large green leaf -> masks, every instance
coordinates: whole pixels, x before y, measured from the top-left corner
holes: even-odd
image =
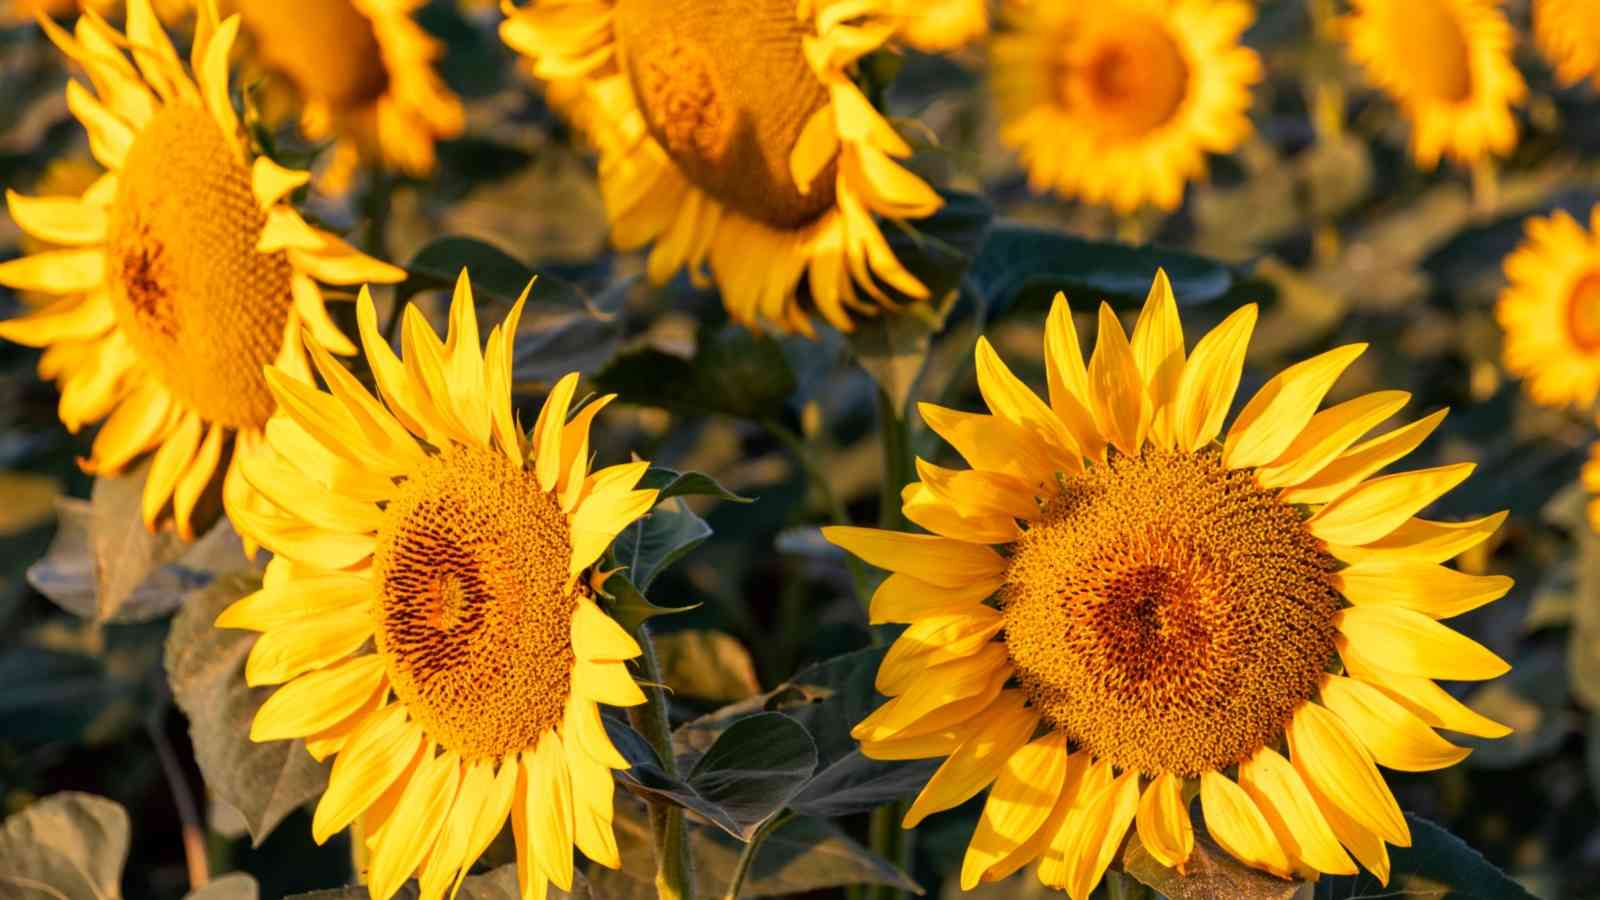
[[[46,797],[7,818],[0,828],[0,896],[10,900],[116,900],[121,897],[121,875],[129,849],[130,825],[127,813],[114,801],[85,793],[65,792]]]
[[[1364,872],[1358,876],[1326,876],[1317,883],[1315,896],[1319,900],[1346,900],[1351,897],[1374,896],[1423,896],[1440,900],[1534,900],[1533,895],[1460,839],[1439,825],[1418,816],[1406,814],[1413,841],[1411,847],[1390,847],[1391,875],[1387,886],[1380,885],[1372,875]]]
[[[941,298],[956,291],[965,272],[982,251],[994,212],[991,204],[981,195],[954,191],[941,191],[945,204],[929,218],[899,223],[885,223],[884,230],[886,239],[897,259],[927,287],[931,298]]]
[[[257,846],[293,810],[323,792],[329,767],[312,759],[302,741],[253,742],[249,737],[251,721],[273,688],[251,688],[244,682],[243,666],[257,635],[253,632],[217,628],[211,623],[226,606],[258,587],[260,582],[244,576],[226,576],[194,597],[174,618],[167,644],[166,663],[169,683],[177,703],[188,716],[195,756],[208,787],[243,816]]]
[[[640,489],[656,489],[658,493],[657,502],[679,496],[705,496],[731,502],[746,503],[754,502],[752,498],[744,497],[730,491],[710,476],[700,472],[679,472],[669,468],[652,466],[645,474],[636,487]]]
[[[516,865],[501,866],[481,875],[470,876],[464,879],[459,892],[454,895],[455,900],[518,900],[522,896],[517,880]],[[288,900],[370,900],[370,894],[365,886],[352,886],[343,888],[292,895]],[[549,886],[546,896],[552,900],[571,898],[575,900],[610,900],[609,896],[592,894],[588,880],[581,872],[575,872],[572,892],[566,892],[553,885]],[[419,895],[418,884],[414,880],[406,883],[394,896],[394,900],[415,900]]]
[[[718,329],[701,330],[694,356],[687,358],[646,346],[622,353],[595,377],[601,388],[619,394],[625,402],[654,406],[689,415],[711,413],[753,419],[780,417],[786,401],[795,388],[795,378],[779,343],[770,337],[753,333],[740,326],[730,324]]]
[[[1194,850],[1182,874],[1161,864],[1144,847],[1135,833],[1124,848],[1122,859],[1123,870],[1130,876],[1170,900],[1216,900],[1223,897],[1232,900],[1291,900],[1300,896],[1301,882],[1284,880],[1245,865],[1220,848],[1203,833],[1197,834]]]
[[[695,788],[682,779],[668,774],[659,756],[646,739],[619,717],[605,715],[603,722],[613,745],[630,764],[630,769],[616,771],[616,779],[627,789],[650,801],[663,801],[691,810],[715,826],[740,839],[744,839],[742,827],[721,806],[701,796]]]
[[[725,730],[695,764],[686,781],[702,797],[724,810],[739,827],[741,837],[748,840],[762,824],[783,809],[811,778],[817,763],[817,750],[807,731],[792,719],[780,713],[762,713],[739,720]]]
[[[680,497],[675,497],[658,506],[644,517],[625,528],[617,537],[612,548],[617,564],[627,568],[629,579],[641,591],[647,592],[652,582],[661,572],[709,538],[713,532],[705,520],[691,511]]]

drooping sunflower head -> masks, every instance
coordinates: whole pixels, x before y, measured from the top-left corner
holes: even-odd
[[[1528,394],[1540,405],[1590,407],[1600,391],[1600,206],[1593,211],[1589,229],[1563,211],[1526,220],[1524,243],[1504,260],[1504,269],[1508,282],[1497,303],[1496,316],[1504,332],[1504,362],[1510,372],[1525,379]]]
[[[640,461],[590,472],[589,426],[609,394],[568,416],[579,376],[565,376],[553,389],[528,435],[514,422],[510,362],[522,301],[480,346],[470,287],[463,272],[451,307],[449,332],[442,342],[414,307],[405,310],[401,359],[379,334],[373,304],[364,291],[357,308],[362,342],[377,385],[375,396],[324,350],[307,346],[325,391],[275,368],[267,376],[283,410],[266,426],[267,451],[246,461],[244,475],[271,505],[236,518],[240,530],[274,552],[262,589],[225,610],[216,624],[262,632],[246,664],[251,685],[281,685],[254,718],[253,740],[304,739],[314,757],[336,757],[312,826],[318,843],[360,818],[371,853],[368,886],[376,900],[385,900],[415,874],[424,900],[436,900],[457,884],[511,815],[523,897],[543,898],[548,884],[571,889],[573,846],[604,866],[621,865],[612,828],[612,769],[627,768],[602,727],[598,704],[633,705],[645,702],[626,665],[641,649],[595,602],[605,578],[593,569],[618,532],[650,509],[657,492],[634,489],[649,465]]]
[[[898,35],[906,44],[925,52],[936,53],[954,50],[979,40],[987,35],[989,29],[988,0],[901,0],[899,12],[901,19]]]
[[[965,889],[1038,861],[1041,880],[1086,900],[1131,827],[1157,860],[1181,868],[1195,845],[1187,800],[1197,792],[1210,836],[1243,862],[1279,874],[1354,873],[1353,857],[1386,881],[1388,844],[1409,844],[1407,824],[1375,766],[1417,772],[1451,765],[1469,752],[1434,733],[1436,728],[1489,737],[1509,731],[1455,701],[1431,679],[1489,679],[1507,669],[1491,652],[1438,622],[1503,596],[1509,578],[1468,575],[1441,564],[1493,534],[1504,513],[1469,522],[1435,522],[1416,515],[1468,475],[1470,464],[1378,475],[1421,443],[1444,414],[1367,436],[1408,402],[1405,392],[1378,391],[1317,411],[1326,393],[1365,346],[1344,346],[1290,367],[1263,385],[1224,434],[1256,308],[1239,309],[1187,351],[1168,281],[1160,273],[1130,339],[1108,306],[1099,311],[1097,344],[1086,366],[1067,302],[1058,297],[1045,328],[1048,399],[1039,399],[980,339],[977,380],[989,413],[974,415],[924,404],[922,416],[972,467],[956,471],[918,460],[919,479],[904,491],[904,514],[928,535],[845,527],[824,529],[828,539],[890,573],[872,600],[873,621],[910,623],[881,663],[876,686],[891,699],[854,728],[866,755],[881,758],[949,757],[912,805],[906,826],[991,788],[961,873]]]
[[[1180,205],[1185,184],[1206,171],[1206,153],[1228,153],[1250,134],[1251,86],[1262,76],[1258,55],[1238,42],[1254,15],[1250,5],[1236,0],[1113,0],[1105,3],[1041,3],[1019,8],[1006,30],[992,40],[992,84],[1001,121],[1001,140],[1018,151],[1034,187],[1129,212],[1147,204],[1170,210]]]
[[[1600,10],[1582,0],[1534,0],[1532,9],[1534,36],[1540,50],[1555,68],[1557,76],[1564,83],[1572,85],[1589,78],[1600,89]]]
[[[143,519],[153,528],[170,513],[181,536],[192,537],[192,514],[227,459],[222,501],[230,511],[250,499],[235,464],[255,447],[275,404],[261,371],[269,362],[305,371],[298,334],[304,326],[319,345],[340,354],[354,351],[327,314],[322,285],[399,281],[404,272],[363,255],[305,222],[285,199],[309,177],[257,155],[243,136],[229,96],[227,60],[239,24],[236,17],[218,24],[212,5],[203,5],[194,44],[192,73],[177,56],[146,0],[130,0],[125,37],[92,12],[80,18],[72,35],[45,21],[49,37],[90,75],[94,92],[73,81],[66,90],[69,107],[88,132],[91,151],[104,170],[81,195],[29,197],[7,191],[9,211],[21,230],[51,247],[0,265],[0,284],[57,298],[38,312],[0,324],[0,337],[45,349],[39,372],[59,382],[61,419],[71,431],[104,418],[85,469],[112,474],[155,450],[143,496]]]
[[[1444,155],[1465,164],[1511,151],[1518,137],[1511,107],[1526,95],[1526,87],[1511,58],[1515,32],[1495,0],[1353,0],[1353,9],[1343,22],[1343,33],[1350,54],[1376,86],[1393,98],[1410,120],[1412,154],[1418,165],[1432,169]]]
[[[343,189],[361,161],[376,161],[412,176],[426,176],[435,166],[435,141],[459,135],[465,124],[459,99],[448,89],[432,67],[440,47],[411,17],[421,0],[223,0],[239,13],[251,58],[258,67],[283,79],[297,96],[302,131],[311,139],[337,138],[326,182],[334,189]]]
[[[929,216],[942,202],[934,190],[895,161],[912,151],[850,77],[855,62],[895,34],[894,0],[742,0],[732,3],[709,0],[595,0],[582,3],[539,2],[515,11],[501,27],[505,42],[532,60],[534,74],[569,92],[582,88],[579,122],[600,150],[601,185],[616,244],[626,250],[651,244],[648,273],[659,283],[684,268],[699,282],[710,272],[732,317],[748,325],[811,333],[813,312],[844,331],[852,328],[852,318],[897,305],[897,296],[925,299],[929,291],[896,258],[875,218],[906,219]]]

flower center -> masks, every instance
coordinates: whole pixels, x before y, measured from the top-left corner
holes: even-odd
[[[1567,318],[1571,337],[1580,350],[1587,352],[1600,351],[1600,270],[1593,270],[1585,273],[1575,282],[1569,293],[1567,303]]]
[[[348,0],[237,0],[237,8],[263,62],[287,76],[303,94],[323,99],[336,108],[347,109],[364,106],[381,96],[388,87],[388,75],[371,21]]]
[[[236,428],[261,428],[276,406],[262,375],[262,366],[274,360],[283,343],[291,300],[290,267],[283,253],[261,254],[254,248],[266,220],[253,195],[248,172],[229,139],[201,108],[168,106],[147,123],[130,146],[120,177],[107,240],[107,276],[120,329],[148,366],[182,405],[208,421]]]
[[[1058,102],[1067,110],[1080,114],[1087,126],[1108,137],[1120,139],[1136,138],[1157,129],[1172,119],[1187,95],[1190,69],[1178,44],[1162,24],[1145,16],[1093,17],[1083,32],[1070,38],[1055,72]]]
[[[828,94],[803,56],[802,39],[810,32],[795,13],[795,0],[618,0],[613,21],[620,53],[649,131],[688,180],[719,202],[751,218],[779,228],[799,228],[834,205],[833,162],[814,180],[809,193],[801,194],[790,173],[790,155],[810,116],[828,102]]]
[[[569,632],[580,587],[567,588],[571,544],[567,520],[554,494],[540,490],[533,473],[514,466],[502,455],[485,449],[455,447],[433,458],[411,477],[387,509],[375,556],[376,644],[396,694],[433,740],[467,758],[496,758],[535,747],[541,734],[561,724],[574,660]]]
[[[1472,91],[1471,49],[1458,17],[1447,0],[1407,0],[1407,2],[1376,5],[1377,14],[1385,16],[1383,31],[1389,38],[1389,54],[1396,65],[1404,67],[1417,92],[1427,98],[1446,103],[1460,103],[1470,98]]]
[[[1171,771],[1186,777],[1240,763],[1261,747],[1276,744],[1297,707],[1314,696],[1335,650],[1333,618],[1342,602],[1329,577],[1338,564],[1304,528],[1302,512],[1256,485],[1249,470],[1225,470],[1215,450],[1191,455],[1147,449],[1139,458],[1112,454],[1107,464],[1063,479],[1060,491],[1016,545],[999,599],[1005,623],[1005,640],[1024,692],[1049,722],[1101,759],[1150,774]]]

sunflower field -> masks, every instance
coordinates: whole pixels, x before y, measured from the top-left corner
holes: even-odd
[[[770,896],[828,900],[1304,900],[1600,898],[1600,1],[1572,0],[0,0],[0,801],[0,900],[732,900]]]

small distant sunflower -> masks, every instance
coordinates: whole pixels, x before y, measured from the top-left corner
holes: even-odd
[[[579,120],[599,149],[601,186],[617,246],[630,250],[654,242],[647,265],[652,280],[663,282],[682,268],[703,282],[707,264],[732,317],[743,323],[811,334],[813,311],[841,330],[851,330],[853,315],[869,315],[897,303],[886,288],[918,300],[929,291],[896,257],[874,217],[898,220],[927,217],[941,206],[939,194],[897,162],[912,150],[868,100],[849,74],[858,60],[890,40],[896,31],[895,0],[583,0],[576,2],[540,2],[513,12],[500,30],[508,46],[532,58],[535,75],[570,90],[580,80],[586,93]]]
[[[1557,76],[1563,83],[1574,84],[1587,78],[1600,90],[1600,9],[1588,0],[1534,0],[1532,11],[1535,40],[1541,51],[1556,69]]]
[[[578,375],[559,380],[528,435],[518,429],[511,404],[511,359],[521,300],[480,347],[470,288],[463,273],[452,303],[448,336],[442,342],[415,308],[405,310],[402,362],[378,332],[372,301],[363,291],[358,307],[361,337],[381,402],[320,347],[307,347],[329,390],[321,391],[276,368],[266,376],[283,409],[265,430],[273,453],[251,458],[244,474],[275,507],[270,513],[249,512],[235,524],[274,553],[261,590],[224,610],[216,625],[262,632],[246,663],[250,685],[281,685],[256,714],[250,737],[258,741],[304,738],[313,757],[336,757],[311,827],[319,844],[359,818],[370,850],[368,888],[375,900],[385,900],[415,874],[424,900],[444,897],[511,818],[523,900],[544,898],[548,884],[571,890],[574,846],[603,866],[620,866],[613,828],[613,769],[628,768],[602,726],[598,704],[628,706],[645,702],[626,665],[642,650],[593,600],[606,577],[593,568],[619,531],[650,509],[657,492],[633,489],[649,466],[639,461],[590,472],[589,424],[612,396],[599,397],[568,418]]]
[[[904,42],[917,49],[932,53],[953,50],[982,39],[989,31],[988,0],[902,0],[900,37]]]
[[[1230,152],[1250,134],[1251,87],[1262,75],[1256,52],[1240,45],[1239,37],[1253,19],[1252,6],[1240,0],[1108,0],[1095,3],[1038,3],[1018,9],[1005,32],[992,39],[992,79],[1003,141],[1018,151],[1035,190],[1053,189],[1064,195],[1130,212],[1148,203],[1169,210],[1181,204],[1185,182],[1206,172],[1206,153]]]
[[[307,373],[298,336],[303,326],[322,347],[342,354],[355,349],[328,316],[320,283],[398,282],[405,274],[308,225],[284,199],[309,177],[256,155],[242,135],[229,95],[227,60],[239,20],[217,23],[213,7],[203,6],[193,47],[193,80],[156,20],[149,0],[129,0],[126,37],[91,11],[78,20],[74,37],[45,21],[49,38],[91,74],[95,94],[74,80],[65,90],[69,107],[88,131],[91,153],[108,170],[78,197],[28,197],[8,191],[9,212],[24,233],[59,247],[0,264],[0,284],[60,298],[38,312],[0,323],[0,338],[46,349],[38,370],[61,388],[60,418],[71,431],[105,418],[83,467],[92,473],[115,473],[154,450],[141,510],[146,524],[155,528],[169,510],[181,537],[193,538],[192,512],[227,460],[221,500],[230,512],[249,500],[250,490],[237,473],[239,460],[252,452],[275,405],[261,370],[268,362]]]
[[[1442,768],[1468,755],[1432,729],[1495,737],[1509,731],[1457,702],[1430,679],[1488,679],[1508,670],[1496,655],[1438,622],[1501,597],[1512,584],[1506,577],[1468,575],[1440,564],[1492,535],[1504,513],[1469,522],[1435,522],[1414,516],[1470,474],[1470,463],[1376,476],[1417,446],[1443,418],[1443,411],[1371,438],[1365,434],[1407,403],[1405,392],[1380,390],[1317,412],[1323,396],[1365,345],[1344,346],[1286,369],[1263,386],[1223,436],[1257,310],[1251,305],[1232,314],[1186,355],[1177,309],[1165,277],[1160,274],[1130,339],[1108,306],[1100,309],[1098,342],[1086,367],[1067,303],[1059,296],[1045,326],[1049,401],[1040,400],[980,339],[976,376],[990,415],[922,405],[923,419],[973,466],[959,471],[918,461],[920,479],[904,491],[904,514],[932,535],[843,527],[824,529],[827,539],[891,573],[871,601],[873,621],[911,623],[883,660],[876,686],[892,698],[853,729],[865,754],[879,759],[948,756],[905,816],[908,828],[993,786],[961,870],[963,888],[1006,876],[1037,859],[1042,881],[1087,899],[1131,827],[1156,859],[1181,869],[1195,845],[1187,803],[1197,790],[1208,834],[1239,860],[1277,874],[1355,872],[1350,853],[1386,881],[1388,844],[1409,845],[1409,828],[1375,764],[1408,772]]]
[[[1515,146],[1518,131],[1510,108],[1524,98],[1527,89],[1510,56],[1516,35],[1496,0],[1353,0],[1354,11],[1342,21],[1349,52],[1375,85],[1390,95],[1410,119],[1412,155],[1420,167],[1433,168],[1443,155],[1467,164],[1494,155],[1505,155]]]
[[[1543,405],[1590,407],[1600,391],[1600,206],[1592,210],[1589,230],[1564,211],[1526,220],[1524,243],[1503,261],[1508,284],[1499,297],[1495,314],[1504,332],[1504,361],[1509,372],[1525,379],[1532,400]]]
[[[241,15],[243,32],[249,41],[252,62],[284,78],[298,95],[301,129],[310,139],[338,138],[326,181],[333,190],[343,189],[362,160],[378,160],[411,176],[425,176],[435,168],[435,140],[459,135],[465,124],[461,104],[432,68],[440,47],[411,17],[424,0],[224,0]]]

